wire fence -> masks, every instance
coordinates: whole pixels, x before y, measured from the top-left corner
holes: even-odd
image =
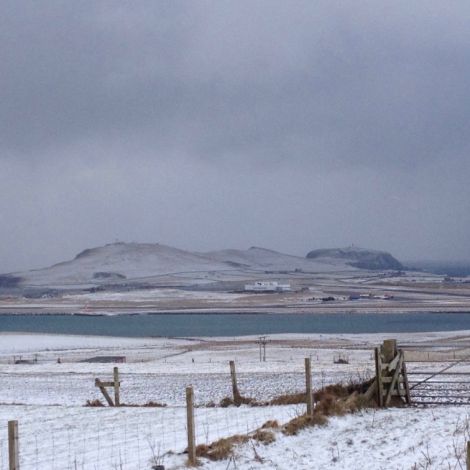
[[[71,373],[42,371],[38,373],[24,372],[18,369],[6,372],[0,372],[0,402],[5,403],[19,403],[31,405],[49,405],[82,406],[89,400],[103,398],[98,390],[93,386],[95,377],[111,377],[109,366],[106,372],[77,372]],[[185,405],[185,386],[192,384],[196,393],[196,401],[199,406],[211,402],[218,402],[223,398],[231,394],[231,388],[227,373],[170,374],[152,373],[147,374],[120,372],[123,385],[122,402],[129,404],[144,404],[150,400],[169,405]],[[253,373],[238,373],[238,383],[241,391],[244,395],[260,400],[267,400],[280,395],[302,390],[305,384],[304,372],[299,367],[298,371],[280,374],[275,372]],[[372,366],[368,368],[360,366],[346,373],[343,369],[326,374],[312,366],[314,383],[319,388],[326,385],[370,377],[373,373]]]
[[[100,408],[12,406],[1,412],[2,430],[0,440],[0,470],[8,470],[8,450],[7,419],[13,417],[19,422],[19,462],[21,470],[41,470],[130,469],[145,470],[172,457],[169,453],[182,454],[187,446],[186,407],[150,408]],[[259,428],[268,420],[286,422],[305,411],[305,407],[300,405],[265,407],[196,408],[194,412],[196,444],[209,444],[219,439],[237,434],[247,434]]]
[[[233,396],[230,376],[226,373],[168,374],[120,372],[121,394],[121,407],[84,407],[86,401],[99,399],[105,403],[99,389],[93,385],[96,377],[101,377],[105,383],[112,377],[110,366],[101,366],[85,372],[78,367],[66,374],[57,370],[57,364],[51,364],[50,368],[42,369],[40,376],[31,369],[4,368],[0,376],[0,395],[4,404],[0,407],[0,470],[9,470],[9,460],[7,422],[13,420],[19,421],[19,469],[25,470],[150,470],[158,464],[184,461],[188,444],[187,411],[185,404],[185,389],[191,379],[195,395],[194,424],[196,445],[206,444],[238,434],[248,434],[260,428],[265,422],[275,420],[282,424],[306,412],[306,404],[275,406],[246,406],[221,408],[213,405],[223,398]],[[283,372],[281,376],[277,372],[238,373],[238,386],[242,395],[264,402],[280,395],[305,392],[305,373],[300,366],[291,373]],[[318,369],[314,375],[317,388],[333,383],[347,382],[356,379],[356,370],[343,371],[325,376]],[[144,407],[150,401],[165,405],[162,407]],[[372,371],[361,369],[361,374],[368,374]]]

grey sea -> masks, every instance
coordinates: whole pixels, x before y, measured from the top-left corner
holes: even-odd
[[[33,315],[11,314],[0,314],[0,332],[20,332],[141,337],[230,336],[287,333],[367,333],[420,332],[470,330],[470,313],[456,313],[433,314],[427,313],[407,314],[271,314],[169,314],[110,315],[106,316],[58,314],[37,314]]]

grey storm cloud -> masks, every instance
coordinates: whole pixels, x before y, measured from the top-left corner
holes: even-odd
[[[469,202],[470,49],[469,2],[242,1],[34,2],[3,1],[0,7],[0,220],[2,224],[0,260],[2,271],[57,261],[87,246],[121,238],[164,242],[186,248],[203,249],[260,244],[300,255],[322,245],[354,243],[393,250],[398,257],[470,259],[466,233],[470,227]]]

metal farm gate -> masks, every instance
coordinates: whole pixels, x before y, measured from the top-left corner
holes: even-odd
[[[446,405],[470,405],[470,339],[465,337],[448,340],[441,340],[437,339],[432,341],[415,343],[403,343],[398,347],[403,350],[406,363],[411,402],[416,405],[429,405],[433,404]]]

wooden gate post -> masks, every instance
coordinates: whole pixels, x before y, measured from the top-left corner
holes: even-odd
[[[113,371],[114,379],[114,398],[115,396],[114,402],[114,406],[120,406],[120,389],[119,372],[118,367],[114,367]]]
[[[307,415],[312,417],[313,413],[313,399],[312,390],[311,367],[311,362],[310,358],[305,358],[305,366],[306,388],[306,397]]]
[[[9,460],[9,470],[19,470],[19,453],[18,430],[18,421],[9,421],[8,424]]]
[[[404,359],[404,355],[401,349],[398,354],[398,361],[395,367],[395,371],[391,377],[391,381],[388,385],[388,389],[384,403],[386,408],[390,403],[393,392],[395,387],[397,387],[397,391],[399,394],[400,385],[398,381],[399,377],[402,372],[402,368]]]
[[[187,419],[187,429],[188,451],[188,461],[189,465],[194,466],[197,464],[196,457],[195,434],[194,411],[194,395],[192,387],[187,387],[186,390]]]
[[[396,339],[389,339],[383,341],[382,350],[383,358],[385,363],[390,363],[396,356],[398,352],[397,349],[397,343]]]
[[[238,388],[236,374],[235,362],[234,361],[230,361],[230,367],[231,379],[232,385],[233,399],[235,403],[239,402],[241,397]]]

